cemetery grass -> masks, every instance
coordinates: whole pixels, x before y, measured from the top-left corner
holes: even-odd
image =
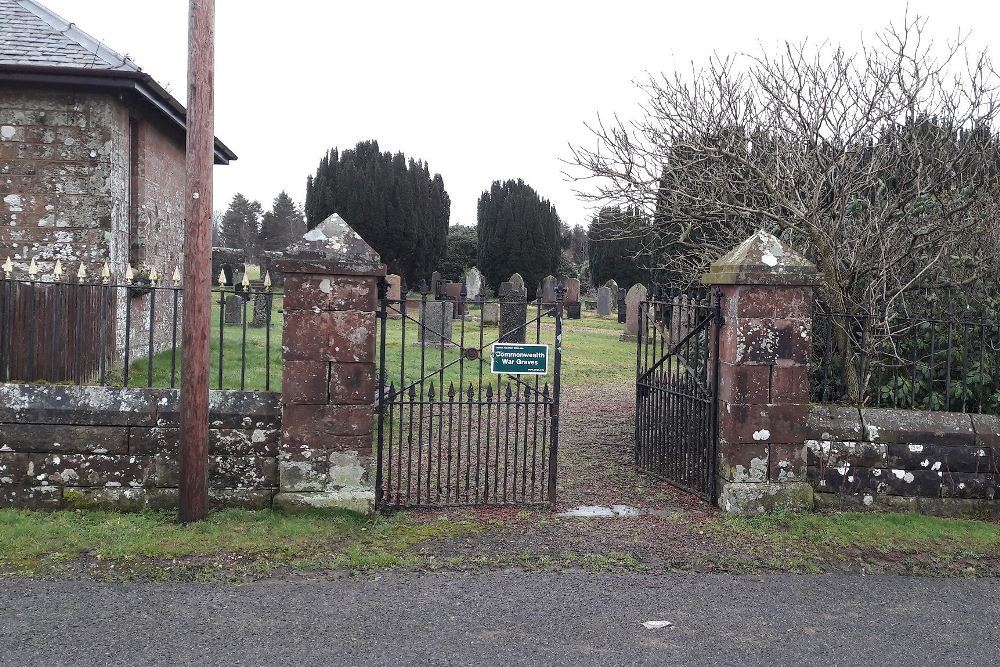
[[[280,297],[275,299],[270,337],[270,360],[266,352],[267,335],[263,329],[246,327],[247,344],[244,363],[241,325],[225,325],[222,340],[222,384],[219,383],[220,341],[219,306],[213,304],[209,382],[212,389],[281,391],[281,338],[282,318]],[[562,386],[602,384],[625,384],[632,380],[635,372],[635,343],[618,341],[618,336],[625,327],[614,320],[586,312],[581,320],[564,319]],[[413,346],[419,325],[408,319],[405,329],[405,369],[400,377],[401,360],[404,356],[403,326],[400,320],[389,319],[386,332],[386,358],[387,382],[392,382],[397,389],[430,375],[444,363],[448,369],[427,379],[425,391],[433,380],[436,387],[462,384],[467,388],[470,382],[478,386],[478,362],[459,361],[459,348],[425,348],[421,376],[421,347]],[[148,358],[131,361],[129,386],[179,387],[182,354],[179,348],[175,356],[170,350],[154,355],[150,382]],[[465,322],[464,346],[479,348],[481,331],[487,365],[484,369],[484,385],[490,381],[488,363],[489,345],[498,338],[499,329],[495,326],[480,327],[479,322]],[[541,320],[539,341],[550,345],[550,367],[555,364],[552,347],[555,331],[554,322],[550,318]],[[460,344],[462,323],[455,320],[453,341]],[[552,383],[552,372],[539,378],[539,386]],[[527,340],[535,341],[536,325],[531,323]],[[121,385],[123,377],[115,376],[110,383]],[[246,306],[247,317],[252,317],[252,302]]]

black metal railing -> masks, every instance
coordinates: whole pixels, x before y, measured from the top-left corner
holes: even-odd
[[[945,308],[936,315],[907,316],[879,311],[852,314],[815,312],[813,319],[813,356],[811,376],[811,397],[814,402],[851,404],[859,406],[1000,414],[1000,319],[982,317],[971,311],[950,312]]]
[[[104,278],[90,283],[85,276],[72,281],[58,280],[61,276],[0,279],[0,382],[14,382],[137,387],[177,387],[180,381],[183,292],[178,274],[164,286],[155,272],[127,273],[125,281],[114,281],[106,270]],[[240,285],[213,287],[212,366],[212,388],[271,390],[280,388],[282,294],[272,291],[269,280],[253,282],[244,279]]]
[[[655,292],[652,299],[640,303],[638,313],[636,373],[635,463],[638,468],[711,502],[715,502],[715,485],[718,406],[720,328],[722,324],[721,294],[698,289],[693,292],[672,295]]]

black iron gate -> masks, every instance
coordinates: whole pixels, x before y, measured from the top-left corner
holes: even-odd
[[[555,500],[558,446],[562,324],[564,288],[556,288],[551,303],[527,302],[520,291],[511,299],[468,298],[466,291],[431,294],[424,284],[417,298],[388,299],[383,285],[379,311],[378,396],[376,406],[376,503],[382,509],[468,505],[552,504]],[[547,346],[545,374],[492,373],[491,363],[495,344],[523,343]]]
[[[635,461],[638,468],[711,502],[715,500],[715,462],[717,437],[719,332],[722,324],[721,298],[718,293],[697,292],[666,297],[656,296],[640,304],[638,325],[635,437]]]

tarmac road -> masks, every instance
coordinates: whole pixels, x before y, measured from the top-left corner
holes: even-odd
[[[324,580],[272,581],[242,585],[0,581],[0,665],[32,666],[153,665],[253,665],[528,665],[537,666],[738,665],[986,665],[1000,665],[1000,579],[961,579],[860,576],[767,576],[538,573],[509,571],[486,573],[389,573]],[[670,621],[673,626],[647,630],[643,621]]]

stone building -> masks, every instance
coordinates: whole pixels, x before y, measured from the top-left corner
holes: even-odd
[[[168,278],[181,265],[185,206],[185,108],[133,62],[33,0],[0,0],[0,259],[12,258],[15,276],[24,277],[33,258],[43,276],[51,274],[55,262],[60,259],[65,276],[75,276],[82,262],[90,276],[97,276],[106,262],[119,283],[128,266],[152,268]],[[215,163],[222,166],[236,159],[234,152],[216,139]],[[135,323],[148,319],[148,307],[141,298],[129,299]],[[120,316],[125,306],[120,299],[117,308]]]

